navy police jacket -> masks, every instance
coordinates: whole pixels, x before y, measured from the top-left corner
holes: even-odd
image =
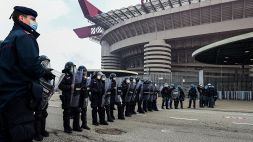
[[[34,82],[39,82],[39,78],[40,78],[44,75],[45,71],[42,67],[39,60],[39,48],[36,39],[39,35],[36,31],[34,31],[28,26],[22,23],[15,23],[12,29],[9,34],[3,42],[0,47],[0,113],[8,102],[13,99],[21,96],[28,95],[28,89],[29,83]]]

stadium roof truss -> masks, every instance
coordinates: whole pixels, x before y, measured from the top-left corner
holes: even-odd
[[[100,34],[102,34],[102,31],[106,30],[115,25],[123,21],[136,17],[146,14],[168,9],[182,6],[200,2],[206,0],[147,0],[147,2],[144,2],[144,0],[142,0],[142,3],[134,6],[128,6],[130,7],[114,10],[112,10],[108,12],[104,13],[99,10],[94,6],[86,0],[79,0],[80,5],[83,11],[85,17],[90,21],[103,29]],[[95,36],[98,36],[98,33],[87,36],[86,37],[78,35],[78,29],[73,30],[76,32],[79,37],[83,38]],[[99,11],[95,14],[91,15],[88,14],[91,13],[95,11]],[[87,34],[86,34],[84,35],[89,35]]]
[[[170,8],[172,8],[187,5],[194,3],[200,2],[202,0],[148,0],[150,1],[145,3],[132,6],[116,10],[113,10],[106,13],[102,13],[98,15],[91,17],[94,21],[97,21],[94,23],[99,23],[104,26],[102,27],[105,29],[107,29],[123,21],[136,17],[140,16],[145,14],[152,13]]]

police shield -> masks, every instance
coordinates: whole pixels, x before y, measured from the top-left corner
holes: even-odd
[[[83,107],[87,107],[88,105],[88,100],[91,93],[90,90],[91,76],[87,78],[86,83],[86,92],[85,93],[87,94],[84,94],[88,96],[85,96],[83,102],[84,100],[83,105]]]
[[[41,106],[43,110],[47,105],[52,96],[56,90],[57,90],[59,85],[63,79],[65,75],[64,73],[61,73],[55,70],[54,70],[51,72],[55,75],[55,79],[51,81],[46,81],[45,79],[41,78],[40,80],[40,84],[43,88],[42,99],[42,101]]]
[[[107,78],[105,81],[105,91],[102,97],[102,102],[101,106],[104,107],[102,106],[109,105],[110,104],[110,100],[111,90],[110,92],[112,81],[111,80]]]
[[[116,82],[117,80],[116,88],[117,90],[116,91],[115,102],[118,103],[122,104],[122,85],[121,87],[123,79],[121,78],[117,78]]]
[[[82,80],[83,75],[83,71],[77,71],[77,73],[74,66],[73,72],[74,76],[72,81],[71,90],[70,106],[73,107],[78,107],[79,105],[80,94],[75,92],[77,91],[75,90],[79,91],[82,89],[80,88],[75,88],[76,83],[77,84],[80,84]]]

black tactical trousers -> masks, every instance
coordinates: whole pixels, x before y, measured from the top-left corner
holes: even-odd
[[[64,129],[66,130],[70,130],[72,129],[70,125],[70,120],[72,116],[73,118],[73,129],[80,129],[80,121],[79,123],[80,115],[80,110],[81,109],[77,108],[66,107],[65,109],[64,107],[63,116]]]
[[[5,109],[0,115],[1,119],[0,126],[0,142],[32,142],[32,140],[35,134],[34,125],[34,120],[33,111],[28,108],[28,100],[25,98],[20,97],[13,100],[7,105]]]
[[[92,107],[92,118],[93,124],[96,123],[98,123],[97,114],[99,115],[99,119],[100,123],[102,123],[106,122],[105,119],[105,111],[104,107]]]
[[[191,108],[191,105],[193,101],[193,108],[196,108],[196,98],[190,98],[189,101],[189,107],[187,108]]]
[[[176,99],[174,101],[174,108],[177,109],[178,109],[179,101],[180,100]]]
[[[87,107],[82,107],[81,110],[81,114],[82,126],[87,126]]]

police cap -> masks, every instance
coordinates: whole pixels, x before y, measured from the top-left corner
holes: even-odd
[[[14,9],[14,11],[17,11],[26,15],[30,15],[36,17],[38,16],[37,12],[34,10],[33,9],[21,6],[15,6]]]

